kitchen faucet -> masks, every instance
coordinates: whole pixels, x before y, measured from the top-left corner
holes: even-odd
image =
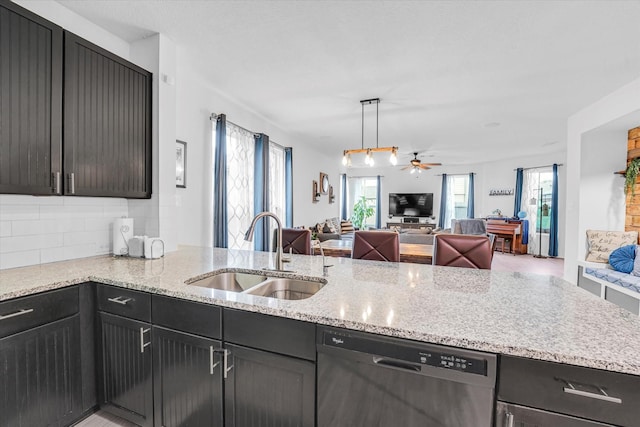
[[[276,221],[277,227],[277,235],[275,261],[277,271],[284,271],[283,265],[284,261],[283,259],[282,238],[282,225],[280,219],[274,214],[270,212],[266,211],[258,214],[254,217],[249,228],[245,234],[244,240],[251,241],[253,237],[255,226],[258,220],[262,218],[267,216],[271,217]]]

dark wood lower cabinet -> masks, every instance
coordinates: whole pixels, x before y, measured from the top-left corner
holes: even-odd
[[[223,403],[222,380],[223,360],[220,341],[201,337],[160,327],[153,326],[154,357],[154,422],[156,427],[182,427],[221,426],[223,422]]]
[[[0,427],[66,426],[79,417],[82,411],[79,323],[79,315],[70,317],[0,339]]]
[[[151,339],[151,324],[102,312],[99,312],[99,334],[100,338],[99,351],[99,401],[102,408],[119,416],[129,420],[143,427],[151,427],[153,423],[153,403]]]
[[[286,427],[315,426],[315,366],[313,362],[225,343],[225,348],[229,351],[228,364],[229,368],[225,382],[225,427],[251,427],[274,426]]]

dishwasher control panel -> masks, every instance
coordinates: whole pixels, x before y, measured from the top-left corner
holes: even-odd
[[[342,333],[335,331],[324,331],[322,342],[326,346],[333,347],[370,354],[413,364],[417,367],[424,365],[445,369],[486,376],[487,372],[487,360],[481,357],[468,356],[468,352],[430,344],[424,344],[408,345],[403,342],[398,343],[383,339],[369,339],[347,333]]]

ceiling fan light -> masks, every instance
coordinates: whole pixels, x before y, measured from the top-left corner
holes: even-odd
[[[415,173],[415,168],[412,168],[410,172],[411,174]]]

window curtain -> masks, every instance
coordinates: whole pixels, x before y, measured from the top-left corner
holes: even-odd
[[[293,181],[292,158],[292,147],[287,147],[284,149],[285,153],[285,219],[286,227],[290,228],[293,227]]]
[[[227,189],[226,204],[228,212],[227,234],[228,242],[228,248],[235,249],[251,250],[255,247],[253,242],[244,241],[244,236],[251,223],[254,213],[255,140],[254,133],[228,122],[227,123]]]
[[[523,184],[523,168],[517,168],[516,173],[515,195],[514,202],[514,217],[518,217],[518,213],[521,211],[522,202]]]
[[[381,228],[381,216],[382,218],[381,211],[381,177],[379,174],[377,177],[376,199],[376,228],[379,229]]]
[[[446,222],[447,206],[447,200],[448,188],[447,184],[448,182],[447,178],[447,174],[442,174],[441,198],[439,215],[438,222],[438,227],[442,229],[446,228],[445,226]]]
[[[474,208],[474,173],[469,173],[468,190],[468,197],[467,214],[467,218],[473,218],[475,217]]]
[[[558,257],[558,165],[553,163],[552,178],[552,200],[550,214],[550,224],[549,247],[548,255],[552,257]]]
[[[527,252],[530,254],[537,254],[539,242],[537,229],[539,224],[538,210],[539,198],[540,171],[537,169],[529,169],[523,172],[523,186],[521,202],[521,210],[525,211],[529,220],[528,235],[528,248]]]
[[[346,174],[341,174],[340,177],[341,194],[340,209],[341,215],[341,219],[345,221],[348,220],[347,211],[347,179]]]
[[[226,171],[227,167],[226,138],[226,115],[220,113],[216,119],[215,142],[214,165],[214,213],[213,217],[214,223],[214,235],[213,237],[214,247],[223,248],[228,248],[228,231],[227,226],[228,222],[227,201],[227,182]]]
[[[255,140],[254,165],[255,163],[254,186],[254,216],[269,209],[269,136],[262,134],[254,135]],[[270,251],[269,242],[269,219],[263,218],[260,223],[256,226],[254,234],[254,244],[255,250],[262,251]]]

